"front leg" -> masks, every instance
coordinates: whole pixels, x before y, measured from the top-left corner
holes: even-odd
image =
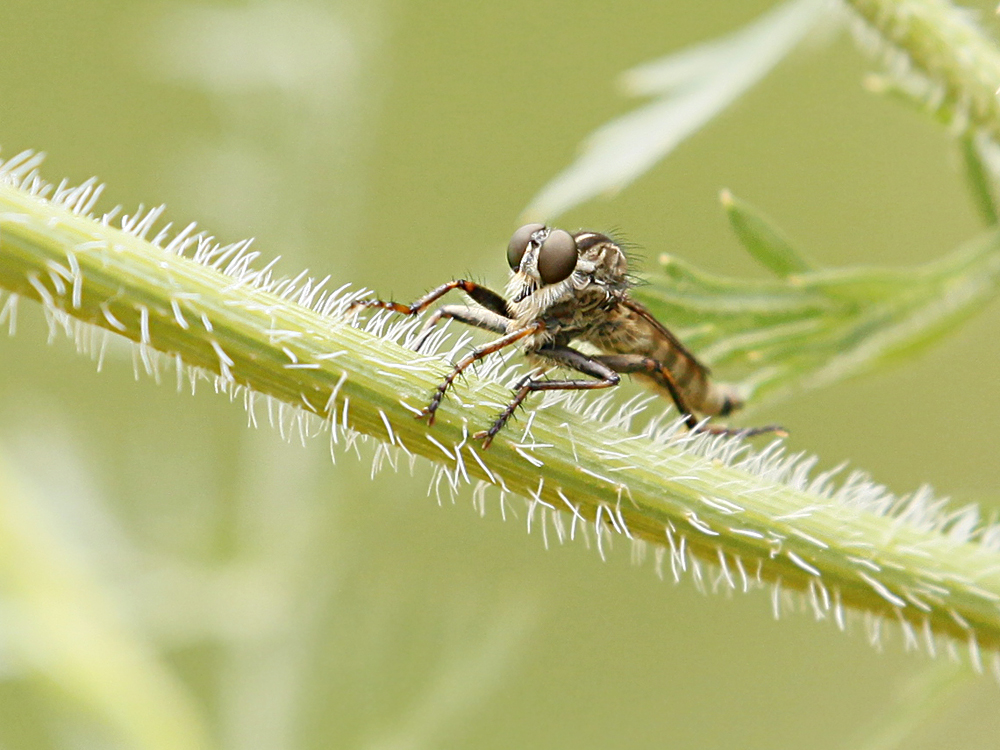
[[[454,280],[440,286],[424,295],[410,305],[376,299],[368,300],[360,300],[352,304],[352,309],[364,307],[386,309],[409,316],[416,316],[453,289],[460,289],[476,302],[497,315],[509,319],[506,301],[502,296],[483,286],[467,280]]]

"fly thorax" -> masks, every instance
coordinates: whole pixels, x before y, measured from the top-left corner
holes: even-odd
[[[605,235],[591,232],[584,232],[575,236],[579,254],[576,271],[593,283],[604,287],[613,293],[628,289],[628,263],[625,254],[617,244]]]

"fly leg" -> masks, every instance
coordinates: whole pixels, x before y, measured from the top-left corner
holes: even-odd
[[[435,325],[443,318],[454,319],[462,323],[498,333],[506,333],[510,319],[500,315],[489,309],[471,307],[459,305],[445,305],[434,312],[423,325],[414,347],[414,351],[420,351],[430,335]]]
[[[509,318],[506,301],[502,296],[483,286],[467,280],[455,280],[446,283],[432,290],[411,304],[407,305],[400,303],[375,299],[359,300],[352,305],[352,309],[364,307],[386,309],[409,316],[416,316],[453,289],[460,289],[479,304],[500,316]]]
[[[544,329],[544,324],[540,321],[535,321],[526,327],[515,330],[487,344],[475,348],[455,364],[452,370],[437,388],[430,402],[416,417],[420,418],[427,417],[429,426],[433,424],[436,412],[445,394],[455,380],[463,371],[476,362],[491,354]]]
[[[422,327],[414,348],[417,352],[422,348],[435,324],[443,318],[452,318],[464,323],[499,333],[506,333],[509,319],[506,300],[500,295],[485,287],[466,280],[455,280],[442,285],[431,291],[409,305],[383,300],[361,300],[353,304],[352,309],[363,307],[385,309],[409,316],[415,316],[424,311],[451,290],[460,289],[485,309],[454,305],[446,305],[435,312]]]
[[[597,380],[566,379],[558,380],[542,380],[539,371],[535,371],[524,377],[515,385],[515,397],[498,416],[489,429],[475,434],[473,438],[483,440],[482,447],[486,449],[528,395],[535,391],[560,390],[582,390],[601,389],[616,386],[620,381],[619,375],[610,367],[596,358],[585,355],[569,347],[549,345],[536,350],[534,354],[551,360],[556,364],[576,370]]]
[[[595,360],[622,374],[641,373],[656,376],[656,382],[663,385],[667,390],[683,418],[688,429],[720,435],[736,435],[748,437],[769,433],[787,436],[787,430],[776,425],[746,428],[731,428],[719,425],[701,423],[688,405],[682,389],[670,369],[658,360],[640,354],[596,355]]]

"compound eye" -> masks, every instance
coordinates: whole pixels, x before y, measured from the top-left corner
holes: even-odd
[[[508,262],[512,270],[516,270],[519,266],[533,234],[545,228],[543,224],[537,223],[532,223],[523,226],[516,230],[509,243],[507,251],[507,256]]]
[[[539,252],[537,267],[539,275],[543,283],[548,284],[557,283],[569,277],[575,268],[578,260],[578,254],[576,242],[572,235],[566,231],[557,229],[552,231],[544,241]]]

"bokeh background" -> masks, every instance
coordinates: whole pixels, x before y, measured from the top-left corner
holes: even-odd
[[[28,537],[95,587],[81,611],[113,620],[130,645],[145,655],[131,691],[116,696],[115,660],[100,659],[97,673],[63,661],[45,631],[15,628],[18,596],[0,575],[0,748],[153,748],[143,715],[202,726],[218,748],[658,747],[705,748],[851,747],[890,720],[930,663],[889,634],[881,653],[869,645],[860,621],[845,635],[803,613],[774,620],[767,594],[702,596],[689,582],[664,583],[620,547],[605,561],[581,543],[547,549],[521,513],[503,520],[494,499],[480,519],[467,493],[441,505],[427,494],[428,466],[370,477],[369,454],[330,457],[326,440],[286,441],[277,429],[249,429],[243,409],[203,387],[194,396],[134,374],[131,349],[113,345],[100,372],[65,339],[48,340],[41,310],[22,302],[16,336],[0,338],[0,448],[33,513]],[[444,280],[468,274],[499,286],[507,274],[502,251],[530,197],[573,158],[584,135],[632,106],[613,87],[618,74],[635,64],[736,29],[770,7],[765,1],[675,0],[666,3],[514,0],[505,3],[270,0],[231,2],[5,0],[0,6],[0,144],[6,157],[28,147],[49,152],[44,174],[77,182],[96,174],[110,185],[100,208],[167,203],[171,221],[197,221],[225,242],[255,236],[257,249],[291,275],[305,268],[406,301]],[[967,194],[953,142],[930,118],[862,90],[861,78],[876,65],[840,30],[800,48],[758,87],[621,195],[581,206],[559,222],[568,228],[619,229],[650,258],[668,251],[716,272],[759,275],[730,233],[716,197],[723,186],[759,206],[822,264],[910,265],[932,260],[983,230]],[[999,509],[1000,307],[994,305],[924,355],[895,368],[775,406],[754,419],[788,426],[790,448],[817,453],[824,468],[846,460],[902,494],[926,482],[955,501]],[[1000,731],[996,685],[978,677],[930,716],[907,747],[995,748]],[[71,654],[87,618],[61,631]],[[142,687],[165,683],[179,710]],[[978,4],[988,28],[995,29],[991,3]]]

